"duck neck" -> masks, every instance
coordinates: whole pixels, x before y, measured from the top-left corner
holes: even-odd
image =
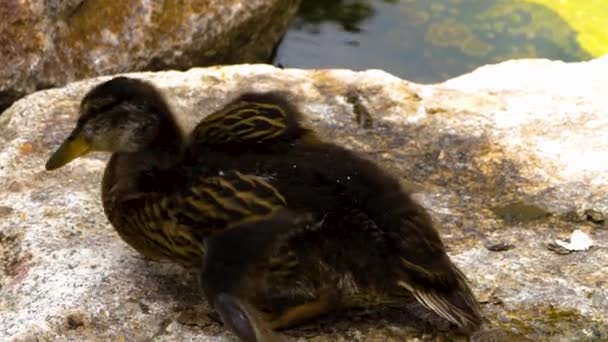
[[[151,174],[155,174],[164,170],[168,170],[178,164],[182,157],[184,151],[185,137],[183,133],[175,121],[170,120],[164,122],[158,135],[146,146],[139,151],[135,152],[114,152],[107,165],[104,175],[102,186],[102,192],[107,193],[111,193],[113,197],[120,197],[137,191],[141,191],[143,177],[147,177],[146,182],[154,181],[150,178],[148,171],[157,171]]]
[[[180,157],[185,143],[185,136],[173,118],[168,118],[161,124],[161,128],[156,136],[141,152],[148,155],[151,151],[155,151],[161,154],[168,154],[174,157]]]

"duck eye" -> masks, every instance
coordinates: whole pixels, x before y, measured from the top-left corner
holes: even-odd
[[[108,111],[113,107],[117,106],[120,102],[121,101],[112,101],[112,102],[105,104],[97,108],[97,112],[100,113],[107,111]]]
[[[82,105],[81,114],[78,120],[78,123],[81,124],[84,122],[85,118],[89,118],[94,115],[106,112],[120,104],[122,102],[120,99],[110,98],[102,102],[101,101],[95,102],[86,102]]]

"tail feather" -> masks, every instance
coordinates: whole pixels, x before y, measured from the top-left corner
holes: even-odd
[[[397,283],[398,286],[409,291],[420,304],[447,320],[455,324],[467,332],[472,332],[476,330],[481,326],[482,320],[479,304],[472,293],[467,283],[464,275],[457,269],[453,267],[456,278],[456,282],[450,286],[420,286],[400,279]]]
[[[425,307],[458,326],[466,332],[473,332],[481,326],[482,319],[478,303],[469,287],[465,276],[450,260],[440,240],[419,234],[393,234],[382,230],[364,213],[354,210],[345,212],[338,212],[328,216],[322,221],[320,232],[325,238],[318,247],[326,251],[337,252],[326,254],[326,261],[337,271],[352,274],[357,285],[361,287],[370,286],[385,290],[387,282],[391,292],[395,285],[400,289],[388,295],[401,299],[405,290],[413,295],[415,299]],[[424,221],[425,217],[419,216],[421,223],[412,220],[405,221],[407,229],[413,225],[432,227]],[[306,248],[311,248],[307,243]]]

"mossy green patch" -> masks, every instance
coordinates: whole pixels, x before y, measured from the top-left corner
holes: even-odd
[[[124,29],[129,16],[126,12],[133,11],[135,7],[134,1],[128,1],[122,2],[98,0],[87,0],[82,3],[70,16],[67,21],[69,29],[68,37],[64,41],[65,46],[61,47],[70,51],[60,51],[60,55],[71,60],[74,64],[76,73],[79,77],[90,74],[92,66],[89,63],[89,59],[84,57],[85,54],[99,46],[102,40],[101,37],[103,30],[108,30],[113,33],[119,35]]]
[[[608,53],[608,30],[605,25],[608,21],[608,1],[604,0],[571,0],[567,1],[561,0],[524,0],[526,1],[542,5],[552,10],[560,15],[578,34],[577,40],[581,46],[589,53],[594,56],[600,56]]]
[[[522,339],[527,338],[535,341],[540,339],[547,340],[554,336],[559,336],[563,339],[581,341],[603,340],[602,338],[606,332],[604,328],[598,328],[595,332],[593,327],[600,327],[601,323],[589,319],[573,309],[557,307],[553,305],[535,305],[537,306],[524,307],[508,311],[504,313],[505,317],[497,320],[491,319],[496,327],[503,330],[516,332]],[[589,333],[580,327],[591,327]],[[590,335],[595,335],[600,339],[595,339]]]
[[[514,223],[524,223],[550,217],[551,213],[535,205],[526,203],[521,201],[517,201],[504,205],[491,208],[492,212],[504,221]]]
[[[87,0],[73,12],[69,19],[69,25],[74,35],[81,41],[94,40],[93,34],[100,32],[104,28],[116,33],[121,31],[128,17],[125,12],[128,12],[130,5],[128,2],[123,3],[119,2],[99,0]]]
[[[153,24],[156,31],[155,37],[149,37],[147,43],[157,48],[161,37],[175,39],[178,34],[180,34],[180,27],[184,21],[186,16],[191,13],[190,4],[182,0],[166,0],[151,14],[151,21]]]

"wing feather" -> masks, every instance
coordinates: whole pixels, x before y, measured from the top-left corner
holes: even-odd
[[[192,143],[198,146],[215,146],[227,144],[262,143],[267,143],[279,141],[287,141],[299,138],[304,134],[313,134],[300,125],[301,115],[295,106],[288,102],[285,95],[277,92],[267,92],[265,93],[248,93],[244,94],[221,109],[207,116],[196,126],[191,135]]]
[[[136,196],[130,196],[119,203],[122,221],[119,227],[124,227],[119,233],[131,245],[143,254],[155,258],[161,256],[191,265],[199,265],[204,251],[204,239],[215,233],[245,223],[267,218],[280,208],[286,206],[286,201],[272,185],[263,179],[253,175],[232,171],[216,177],[202,177],[186,189],[170,193],[141,193]]]

